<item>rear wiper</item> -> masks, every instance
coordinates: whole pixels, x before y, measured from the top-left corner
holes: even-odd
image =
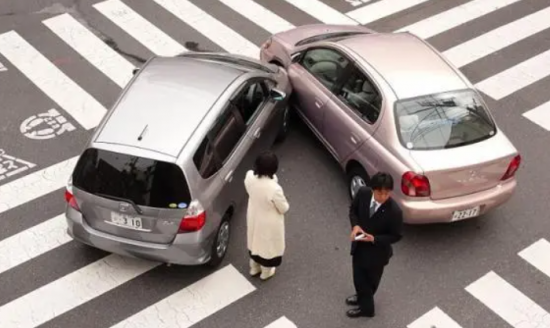
[[[143,212],[141,208],[131,200],[129,199],[122,198],[98,193],[95,195],[113,200],[129,203],[134,209],[138,214],[143,214]]]

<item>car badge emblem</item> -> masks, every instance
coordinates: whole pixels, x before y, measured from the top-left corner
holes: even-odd
[[[130,206],[129,204],[125,203],[121,203],[120,202],[119,207],[120,212],[127,212]]]

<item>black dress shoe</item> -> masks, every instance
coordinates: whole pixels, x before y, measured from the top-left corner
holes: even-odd
[[[347,316],[351,318],[366,317],[374,317],[374,313],[368,313],[358,308],[353,309],[349,310],[346,313]]]
[[[345,301],[347,305],[353,306],[357,306],[358,304],[358,300],[357,295],[352,295],[354,296],[347,297]]]

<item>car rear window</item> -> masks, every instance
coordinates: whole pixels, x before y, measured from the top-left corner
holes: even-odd
[[[395,106],[395,118],[400,141],[404,147],[413,150],[431,150],[457,147],[475,143],[492,137],[496,132],[496,126],[478,94],[472,90],[460,90],[398,101]]]
[[[136,205],[141,206],[160,208],[173,208],[182,203],[189,204],[191,200],[189,188],[182,170],[174,164],[141,157],[127,155],[93,148],[88,148],[80,158],[73,173],[73,186],[91,194],[133,201]]]

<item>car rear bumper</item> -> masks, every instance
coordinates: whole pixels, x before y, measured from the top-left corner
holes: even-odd
[[[453,222],[452,216],[454,211],[458,211],[465,210],[480,206],[480,211],[478,217],[503,204],[509,200],[513,194],[517,185],[516,179],[514,178],[491,189],[473,194],[441,200],[424,200],[420,201],[408,200],[398,200],[403,212],[405,222],[409,224],[417,224],[444,223]]]
[[[75,240],[90,246],[115,254],[165,263],[181,265],[200,265],[210,261],[210,251],[213,240],[213,236],[197,243],[195,240],[191,241],[183,236],[177,236],[171,244],[160,244],[136,241],[116,236],[96,230],[87,224],[83,219],[81,213],[69,207],[66,212],[66,219],[68,226],[67,233]]]

